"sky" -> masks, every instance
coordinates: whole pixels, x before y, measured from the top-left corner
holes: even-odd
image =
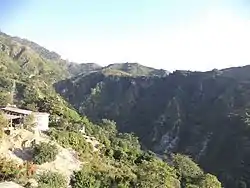
[[[96,63],[102,65],[107,65],[112,63],[135,62],[148,66],[157,68],[161,68],[172,71],[178,69],[206,71],[215,68],[219,69],[234,66],[239,66],[250,64],[250,0],[52,0],[0,0],[0,28],[2,32],[28,39],[58,53],[65,59],[80,63]]]

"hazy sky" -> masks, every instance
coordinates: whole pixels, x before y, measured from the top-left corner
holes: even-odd
[[[78,62],[94,62],[103,65],[120,62],[137,62],[146,65],[169,70],[181,69],[198,70],[203,70],[250,64],[250,0],[0,0],[0,29],[4,32],[34,41],[44,46],[61,54],[63,58]]]

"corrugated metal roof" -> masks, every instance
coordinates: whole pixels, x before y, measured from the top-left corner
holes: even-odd
[[[12,107],[7,107],[9,106],[2,108],[2,110],[6,111],[15,112],[16,113],[28,115],[32,113],[32,111],[28,110],[21,109]]]
[[[49,115],[49,113],[43,112],[35,112],[28,110],[22,109],[15,107],[9,106],[4,107],[0,108],[1,110],[6,111],[12,112],[20,114],[29,115],[29,114],[40,115]]]

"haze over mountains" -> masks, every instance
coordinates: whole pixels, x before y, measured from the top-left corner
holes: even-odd
[[[103,67],[93,63],[81,64],[74,63],[61,59],[60,55],[49,51],[35,43],[15,37],[0,33],[1,61],[0,74],[1,98],[7,99],[12,87],[12,79],[18,80],[15,96],[16,103],[25,107],[38,107],[43,103],[47,104],[46,95],[50,96],[57,111],[67,112],[62,104],[68,107],[73,107],[77,112],[90,118],[90,120],[98,124],[104,119],[110,119],[117,122],[117,129],[124,133],[131,132],[138,136],[144,150],[150,150],[162,156],[168,156],[174,153],[179,153],[189,155],[206,171],[216,175],[225,187],[233,188],[250,186],[250,140],[249,117],[248,112],[250,108],[250,66],[228,68],[221,70],[215,69],[207,72],[175,71],[171,73],[165,70],[160,70],[148,67],[135,63],[113,64]],[[62,100],[58,95],[60,93]]]

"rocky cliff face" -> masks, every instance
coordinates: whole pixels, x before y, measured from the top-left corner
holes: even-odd
[[[138,135],[144,147],[153,150],[160,154],[166,153],[179,152],[190,155],[198,161],[206,170],[217,173],[221,179],[225,182],[226,187],[237,187],[239,182],[243,181],[250,185],[247,170],[250,163],[250,135],[248,123],[245,122],[248,118],[246,114],[250,106],[250,90],[248,76],[239,76],[239,72],[246,72],[247,67],[242,67],[223,70],[215,70],[208,72],[199,72],[177,71],[165,77],[137,77],[105,75],[100,73],[91,74],[87,76],[77,77],[73,79],[60,82],[55,85],[57,91],[77,109],[83,114],[89,116],[92,120],[97,121],[106,118],[116,120],[119,126],[118,129],[124,132],[133,132]]]

